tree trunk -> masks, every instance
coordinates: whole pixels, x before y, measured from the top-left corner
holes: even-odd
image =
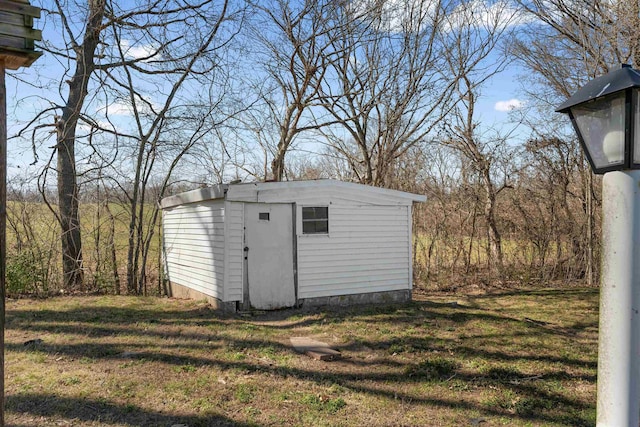
[[[127,293],[131,295],[139,294],[138,284],[137,267],[137,252],[139,248],[135,243],[137,240],[137,229],[138,231],[137,221],[143,221],[137,215],[138,203],[143,203],[144,201],[138,201],[139,195],[139,191],[144,153],[144,148],[147,140],[143,139],[140,143],[136,165],[136,171],[133,186],[133,193],[131,199],[131,214],[129,226],[129,232],[127,258]]]
[[[485,193],[484,212],[485,221],[487,222],[489,258],[491,267],[496,269],[498,274],[502,276],[503,266],[503,256],[501,244],[501,236],[498,230],[495,216],[496,192],[490,176],[488,168],[482,171],[482,176]]]
[[[271,164],[272,180],[277,181],[281,181],[284,177],[285,160],[285,156],[286,150],[279,150],[279,151],[272,161]]]
[[[629,32],[628,36],[632,54],[632,60],[636,68],[640,66],[640,35],[637,30],[640,23],[640,3],[636,0],[628,0],[629,8],[629,15],[632,21],[631,26],[632,31]]]
[[[114,284],[114,292],[116,295],[120,295],[120,280],[118,270],[117,255],[116,251],[115,236],[115,218],[110,209],[109,204],[109,199],[107,198],[105,202],[105,208],[107,213],[109,217],[109,236],[108,245],[110,253],[111,263],[111,272]]]
[[[82,254],[82,246],[80,224],[78,209],[78,192],[75,157],[75,143],[77,122],[87,93],[88,82],[95,68],[94,58],[101,31],[105,8],[105,0],[90,0],[87,24],[82,45],[75,47],[77,55],[75,73],[69,81],[69,94],[61,116],[56,122],[57,136],[57,147],[58,189],[59,218],[61,229],[61,243],[64,283],[64,287],[68,289],[81,289],[83,285]]]
[[[58,175],[58,190],[61,236],[62,257],[64,280],[64,289],[82,289],[84,277],[82,267],[82,247],[78,206],[78,190],[76,178],[75,159],[75,132],[66,132],[67,136],[58,142],[58,157],[57,161]]]

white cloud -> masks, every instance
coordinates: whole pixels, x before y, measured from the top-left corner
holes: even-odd
[[[79,133],[83,133],[88,135],[88,134],[97,130],[97,128],[107,130],[113,132],[118,132],[120,129],[112,123],[105,120],[99,120],[95,122],[95,127],[85,122],[78,122],[78,129]]]
[[[153,59],[159,55],[158,51],[158,47],[150,44],[144,45],[134,45],[128,40],[121,40],[121,46],[122,50],[126,58],[131,59],[138,59],[145,58],[145,61]]]
[[[511,27],[516,27],[533,21],[534,19],[529,15],[527,15],[510,0],[498,0],[494,2],[483,0],[473,0],[468,2],[464,2],[453,10],[446,18],[446,22],[444,28],[445,31],[453,31],[461,27],[470,27],[478,29],[485,29],[491,31],[501,31]]]
[[[439,10],[439,2],[428,0],[352,0],[351,5],[351,12],[361,19],[369,20],[379,31],[397,33],[420,30],[434,25],[441,20],[442,29],[446,33],[463,28],[483,29],[490,31],[501,31],[511,27],[516,27],[536,20],[529,14],[525,14],[519,6],[512,0],[471,0],[463,2],[444,14],[444,10]]]
[[[524,102],[518,99],[513,98],[505,101],[499,101],[495,103],[494,110],[501,112],[508,112],[520,109],[524,106]]]
[[[416,31],[428,25],[432,25],[437,16],[436,9],[437,2],[425,0],[388,0],[381,2],[374,0],[356,0],[351,3],[352,12],[361,19],[370,20],[376,26],[379,31],[394,32]]]
[[[107,114],[110,116],[127,116],[134,117],[134,109],[130,101],[124,100],[119,100],[106,105],[102,105],[95,110],[100,113]],[[154,111],[159,111],[163,106],[154,101],[149,97],[145,97],[144,101],[138,100],[136,104],[138,112],[142,114],[153,114]]]
[[[114,102],[107,106],[102,107],[100,110],[107,112],[111,115],[115,115],[126,116],[133,115],[133,109],[131,105],[120,102]]]

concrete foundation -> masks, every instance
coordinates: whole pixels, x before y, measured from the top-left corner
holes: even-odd
[[[401,290],[399,291],[391,291],[335,296],[319,297],[299,299],[296,306],[300,307],[343,306],[348,306],[374,304],[389,304],[406,303],[412,301],[412,294],[411,290]],[[167,288],[167,293],[169,297],[198,300],[206,300],[214,309],[229,313],[233,313],[239,310],[238,302],[223,302],[216,298],[179,284],[171,282],[169,282]]]
[[[210,296],[198,291],[173,282],[168,282],[167,293],[169,297],[184,299],[202,300],[206,300],[214,309],[229,313],[233,313],[237,311],[237,306],[236,302],[224,302],[214,297]]]
[[[377,292],[336,296],[319,297],[302,299],[298,300],[298,306],[303,307],[332,306],[347,306],[373,304],[384,304],[405,303],[410,302],[412,298],[412,294],[411,290],[402,290],[398,291],[393,291]]]

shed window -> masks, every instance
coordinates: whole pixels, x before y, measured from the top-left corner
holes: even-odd
[[[268,221],[270,220],[270,213],[268,212],[259,212],[259,220]]]
[[[329,222],[328,207],[302,207],[302,224],[303,234],[328,234],[329,230]]]

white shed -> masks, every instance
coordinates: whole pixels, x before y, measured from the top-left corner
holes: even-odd
[[[314,304],[342,304],[410,300],[412,287],[412,202],[426,202],[426,197],[410,193],[332,180],[225,184],[175,195],[162,200],[164,261],[169,294],[174,296],[207,299],[215,305],[226,310],[247,309],[273,309]]]

